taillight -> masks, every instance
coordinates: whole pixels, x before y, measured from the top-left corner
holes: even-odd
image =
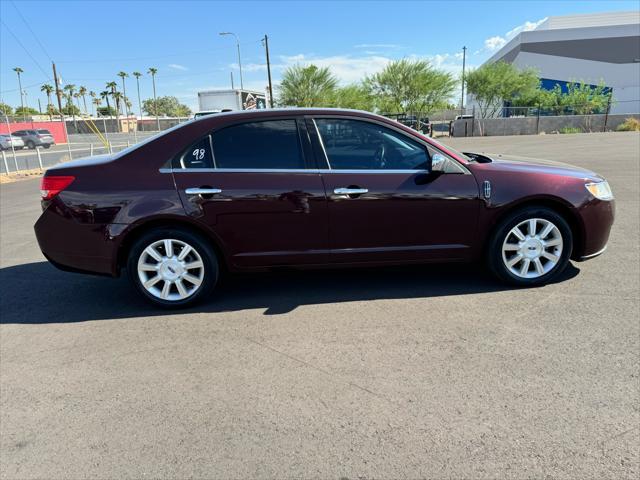
[[[42,178],[40,190],[41,190],[41,195],[43,200],[50,200],[57,195],[66,188],[75,180],[75,176],[46,176]]]

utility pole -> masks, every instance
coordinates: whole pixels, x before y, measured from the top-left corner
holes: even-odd
[[[64,116],[62,110],[62,103],[61,98],[62,94],[60,89],[59,80],[57,74],[56,67],[54,62],[52,62],[53,75],[54,79],[55,89],[59,111],[60,116],[63,123],[65,122]]]
[[[265,45],[266,56],[267,70],[268,76],[269,96],[270,108],[274,108],[272,82],[270,64],[269,50],[268,41],[268,36],[265,34],[263,41],[264,47]]]
[[[461,109],[461,115],[465,114],[464,113],[464,100],[465,78],[465,69],[466,53],[467,47],[463,45],[463,58],[462,79],[461,100],[460,111]]]
[[[234,82],[233,71],[231,71],[230,73],[231,83],[231,87],[233,91],[234,89]]]

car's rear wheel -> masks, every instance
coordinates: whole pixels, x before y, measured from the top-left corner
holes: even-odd
[[[29,141],[26,143],[26,147],[30,149],[35,149],[36,147],[35,143],[33,141]]]
[[[571,254],[573,241],[571,229],[566,220],[555,211],[545,207],[531,207],[512,213],[500,223],[494,232],[489,243],[488,256],[489,265],[494,274],[503,281],[516,285],[527,286],[541,285],[549,282],[555,278],[566,268]]]
[[[52,144],[43,144],[43,146],[45,149],[49,149],[51,145]]]
[[[135,241],[129,253],[127,264],[129,278],[146,299],[159,306],[167,308],[176,308],[190,306],[208,296],[217,283],[219,270],[216,255],[207,240],[198,235],[186,230],[169,228],[163,228],[150,231]]]

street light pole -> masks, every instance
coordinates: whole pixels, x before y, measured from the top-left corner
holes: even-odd
[[[462,75],[462,79],[461,100],[461,105],[460,103],[461,115],[465,114],[464,113],[464,100],[465,78],[465,71],[466,51],[467,47],[463,45],[463,60]]]
[[[232,35],[236,40],[237,49],[238,61],[240,77],[241,90],[243,90],[243,80],[242,69],[241,58],[240,45],[238,37],[235,33],[231,32],[220,32],[219,35],[222,36]]]

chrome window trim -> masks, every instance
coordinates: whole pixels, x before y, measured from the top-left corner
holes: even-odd
[[[185,169],[179,168],[175,169],[169,168],[160,168],[159,173],[302,173],[325,174],[416,174],[424,174],[429,172],[427,170],[409,169],[400,169],[396,170],[390,169],[377,169],[373,170],[359,169],[340,170],[324,169],[237,169],[215,168],[197,168]]]
[[[399,128],[393,125],[388,124],[372,118],[347,115],[335,115],[325,114],[323,115],[311,115],[309,116],[313,121],[316,128],[317,134],[323,150],[327,164],[330,166],[322,138],[316,123],[316,118],[321,119],[326,119],[343,120],[343,119],[360,121],[375,124],[393,131],[396,132],[405,137],[428,148],[434,149],[451,161],[455,162],[464,172],[461,174],[471,175],[471,172],[460,162],[444,152],[431,143],[414,136]],[[370,172],[377,171],[379,170],[367,170],[363,169],[355,171],[362,172],[366,171]],[[414,171],[418,170],[398,170],[396,172]],[[392,170],[380,170],[389,172]]]

